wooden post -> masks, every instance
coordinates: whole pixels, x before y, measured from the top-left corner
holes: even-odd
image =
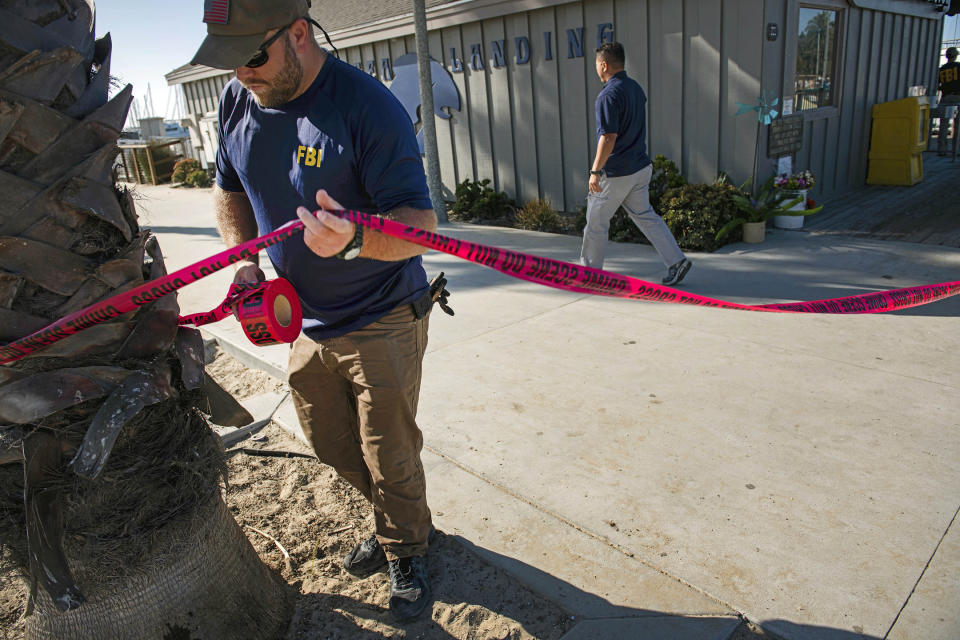
[[[130,151],[135,174],[136,182],[137,184],[141,184],[141,177],[140,179],[141,170],[139,162],[136,155],[136,149],[131,147]]]
[[[145,150],[150,172],[150,178],[153,185],[157,185],[158,183],[154,164],[152,156],[152,149],[150,145],[147,145]]]
[[[125,180],[130,183],[130,172],[127,163],[125,150],[120,149],[120,154],[122,163],[124,170]]]

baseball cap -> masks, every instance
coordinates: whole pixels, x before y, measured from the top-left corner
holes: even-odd
[[[235,69],[244,65],[257,51],[269,30],[289,25],[298,19],[308,17],[310,0],[204,0],[204,21],[207,25],[208,34],[193,58],[191,64],[200,64],[219,69]]]
[[[945,53],[946,57],[956,57],[958,54],[958,49],[955,47],[951,47],[947,48]]]

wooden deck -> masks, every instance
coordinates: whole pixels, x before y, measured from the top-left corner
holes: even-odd
[[[960,248],[960,158],[940,157],[934,152],[925,152],[923,158],[924,178],[914,186],[886,186],[870,185],[847,192],[835,198],[823,200],[824,210],[804,220],[804,228],[815,232],[872,237],[872,238],[941,245]]]

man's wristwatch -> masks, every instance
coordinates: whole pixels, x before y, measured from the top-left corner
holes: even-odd
[[[363,239],[363,225],[359,224],[355,224],[355,233],[351,241],[338,253],[334,257],[345,260],[351,260],[357,258],[361,252]]]
[[[603,171],[601,170],[590,170],[589,173],[591,175],[602,176]]]

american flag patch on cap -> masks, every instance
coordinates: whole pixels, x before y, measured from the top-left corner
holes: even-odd
[[[227,24],[229,12],[229,0],[205,0],[204,5],[204,23],[219,24]]]

